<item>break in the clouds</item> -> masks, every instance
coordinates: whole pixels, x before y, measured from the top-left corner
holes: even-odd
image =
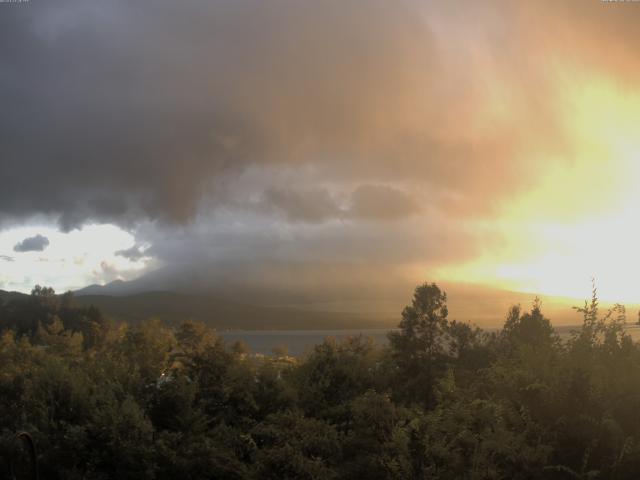
[[[38,234],[31,237],[26,238],[15,245],[13,249],[16,252],[41,252],[45,250],[49,245],[49,239],[42,235]]]
[[[134,240],[132,235],[115,226],[103,225],[86,225],[83,229],[65,233],[52,226],[38,225],[39,226],[13,227],[5,229],[0,233],[0,252],[10,251],[16,244],[27,238],[33,238],[39,235],[50,239],[50,244],[45,251],[31,254],[0,255],[2,266],[0,270],[0,282],[9,290],[30,291],[36,283],[47,285],[61,292],[67,289],[75,289],[96,283],[104,283],[117,279],[127,280],[137,277],[148,265],[149,259],[132,260],[115,255],[115,250],[125,250],[131,247]]]
[[[539,251],[540,223],[575,215],[602,214],[616,195],[602,184],[632,188],[622,166],[619,135],[636,122],[634,115],[620,116],[620,110],[632,104],[640,74],[640,55],[635,42],[640,9],[637,5],[583,0],[520,2],[337,0],[310,2],[287,0],[155,1],[35,0],[0,4],[0,162],[0,229],[51,221],[69,234],[90,224],[115,224],[136,236],[133,241],[116,248],[85,272],[99,281],[123,277],[121,262],[153,258],[170,268],[225,264],[224,279],[252,276],[252,270],[228,265],[256,265],[256,278],[270,271],[286,284],[306,264],[310,286],[315,278],[372,278],[372,272],[403,268],[417,281],[454,262],[508,263],[523,252]],[[488,270],[477,267],[473,278],[482,282]]]

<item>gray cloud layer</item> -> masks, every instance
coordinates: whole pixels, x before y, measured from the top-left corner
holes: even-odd
[[[16,244],[14,247],[14,252],[39,252],[44,251],[48,247],[50,242],[48,238],[39,234],[32,237],[29,237]]]

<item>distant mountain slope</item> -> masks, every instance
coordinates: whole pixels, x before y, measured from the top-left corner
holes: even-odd
[[[18,292],[10,292],[8,291],[0,290],[0,300],[7,302],[11,300],[25,297],[28,295]]]
[[[273,312],[286,306],[281,315],[289,319],[293,311],[301,323],[325,323],[324,319],[337,318],[356,321],[361,318],[378,319],[397,325],[403,308],[410,303],[415,286],[419,282],[390,271],[379,272],[373,267],[367,276],[351,276],[346,265],[336,265],[334,274],[324,277],[320,274],[327,269],[316,269],[294,264],[284,265],[277,263],[256,266],[248,265],[203,264],[200,268],[159,268],[131,281],[115,281],[103,286],[94,285],[76,292],[77,296],[92,295],[124,296],[141,295],[151,292],[178,292],[182,295],[194,295],[192,307],[184,297],[171,297],[162,315],[174,317],[180,315],[179,308],[189,308],[193,317],[206,317],[208,311],[217,312],[216,304],[232,304],[234,313],[240,308],[259,308],[266,308],[265,319],[275,319]],[[475,284],[441,282],[435,281],[447,293],[450,318],[474,323],[482,327],[502,327],[508,309],[515,304],[521,304],[524,309],[529,309],[536,295],[532,293],[513,292]],[[580,323],[582,318],[570,307],[583,304],[583,299],[577,299],[540,295],[544,314],[557,326]],[[240,321],[245,313],[228,317]],[[637,320],[634,311],[630,316],[630,321]],[[590,291],[587,284],[584,292],[589,297]],[[202,298],[215,298],[213,303]],[[630,313],[636,307],[628,305]],[[110,299],[109,305],[119,302]]]
[[[130,282],[116,282],[106,286],[92,286],[76,292],[75,302],[80,306],[96,305],[107,315],[117,320],[136,323],[152,317],[158,318],[170,324],[174,324],[186,319],[200,320],[219,329],[338,329],[391,328],[397,326],[404,306],[410,303],[412,291],[408,290],[402,297],[308,302],[302,302],[274,305],[258,304],[259,299],[248,295],[244,297],[253,301],[238,300],[240,294],[228,295],[224,292],[204,294],[164,291],[151,291],[132,294],[106,295],[100,292],[124,292],[130,289]],[[449,318],[491,328],[502,326],[508,310],[515,303],[528,310],[536,294],[505,291],[471,285],[445,283],[440,286],[448,292]],[[581,324],[582,318],[570,307],[583,303],[576,299],[546,296],[541,296],[543,311],[556,327]],[[0,300],[6,302],[16,298],[25,298],[24,293],[0,291]],[[628,323],[636,323],[638,305],[627,305]],[[600,311],[604,312],[609,305],[602,302]]]
[[[128,296],[80,295],[76,297],[76,304],[85,306],[95,305],[109,316],[117,320],[135,323],[153,317],[158,318],[167,323],[174,324],[187,319],[199,320],[219,329],[330,329],[353,328],[387,328],[395,326],[398,319],[376,315],[306,310],[293,307],[276,307],[241,304],[214,297],[170,292],[147,292]]]
[[[332,328],[351,328],[355,325],[368,324],[395,326],[400,321],[402,309],[411,301],[413,287],[408,287],[401,293],[388,295],[366,292],[358,299],[356,291],[351,299],[345,298],[311,301],[293,295],[289,298],[276,294],[269,296],[268,291],[258,291],[212,286],[209,293],[186,291],[171,292],[160,289],[156,291],[144,291],[149,279],[130,282],[117,281],[103,286],[91,286],[76,292],[78,302],[96,304],[115,317],[135,321],[151,316],[157,316],[168,321],[176,321],[182,318],[195,318],[219,324],[229,328],[291,328],[325,328],[320,326],[332,325]],[[475,285],[441,283],[441,287],[447,292],[450,318],[470,322],[482,327],[502,327],[508,309],[515,304],[521,304],[524,309],[530,308],[536,294],[515,292]],[[560,297],[540,296],[543,303],[543,312],[556,325],[574,325],[581,322],[580,316],[570,307],[581,304],[582,300]],[[264,320],[255,321],[256,315]]]
[[[137,293],[133,287],[132,289],[132,282],[129,282],[121,280],[116,280],[105,285],[94,284],[75,291],[76,297],[80,296],[95,295],[122,296]]]

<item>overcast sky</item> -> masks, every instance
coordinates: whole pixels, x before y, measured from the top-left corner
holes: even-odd
[[[0,289],[28,290],[37,282],[62,290],[135,277],[159,268],[180,280],[186,271],[199,271],[198,282],[223,275],[223,281],[309,289],[405,286],[426,280],[476,282],[507,288],[567,295],[588,293],[591,274],[614,296],[635,297],[629,280],[640,267],[636,213],[640,204],[636,186],[640,167],[640,53],[636,46],[640,3],[590,0],[517,2],[493,1],[362,0],[308,1],[293,0],[165,1],[32,0],[0,6]]]

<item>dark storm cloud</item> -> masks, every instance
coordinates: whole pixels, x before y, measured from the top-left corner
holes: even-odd
[[[26,238],[14,246],[14,252],[37,252],[44,251],[48,247],[50,242],[47,237],[38,234],[38,235],[31,237]]]
[[[128,226],[143,218],[183,223],[192,218],[204,196],[223,181],[229,183],[249,165],[316,165],[319,177],[340,181],[359,180],[372,183],[388,180],[422,179],[436,189],[461,192],[471,199],[460,210],[488,205],[486,192],[496,195],[522,185],[508,180],[521,177],[531,169],[515,159],[518,141],[532,141],[554,129],[541,97],[545,94],[545,75],[535,75],[536,89],[532,89],[527,75],[534,67],[520,59],[518,75],[506,74],[518,99],[527,92],[518,114],[517,129],[476,138],[459,125],[479,107],[491,77],[479,67],[476,75],[465,74],[477,62],[468,51],[480,39],[497,66],[526,55],[514,49],[531,47],[515,37],[508,48],[497,35],[513,36],[523,21],[515,7],[493,5],[505,18],[465,40],[465,17],[471,9],[478,18],[494,19],[491,3],[483,7],[404,0],[396,2],[327,1],[321,2],[234,0],[212,2],[160,0],[152,4],[126,1],[66,0],[51,2],[34,0],[27,5],[1,7],[0,42],[4,46],[0,66],[0,137],[3,187],[0,191],[0,221],[40,214],[56,215],[65,231],[90,220],[113,221]],[[456,44],[470,47],[455,51]],[[434,34],[436,23],[444,25]]]
[[[0,139],[4,187],[0,196],[0,214],[7,219],[39,213],[57,215],[63,229],[71,229],[89,219],[126,223],[145,216],[184,223],[192,216],[204,192],[215,178],[236,172],[253,163],[310,162],[325,154],[355,154],[342,148],[350,136],[363,136],[357,124],[367,116],[361,105],[378,96],[376,90],[393,77],[392,68],[408,61],[411,40],[407,27],[421,36],[428,35],[412,18],[408,5],[390,8],[382,2],[367,5],[367,22],[362,22],[362,4],[331,2],[321,8],[296,2],[156,2],[152,5],[124,2],[68,1],[31,3],[27,8],[4,8],[0,20],[0,41],[6,48],[0,61]],[[375,80],[358,99],[352,90],[367,70]]]

